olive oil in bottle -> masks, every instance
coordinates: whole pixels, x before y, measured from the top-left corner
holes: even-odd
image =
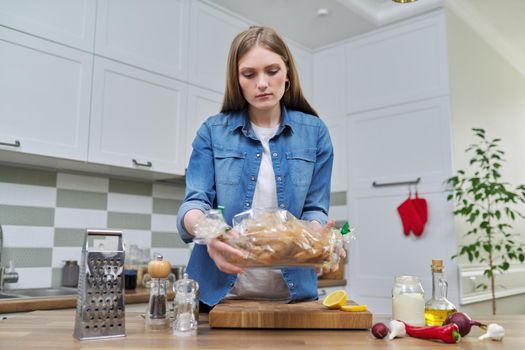
[[[447,294],[448,284],[444,277],[444,271],[443,260],[439,259],[433,259],[431,267],[432,271],[432,297],[426,302],[424,316],[425,314],[425,324],[429,326],[435,326],[442,325],[448,315],[456,312],[456,307],[447,298]]]

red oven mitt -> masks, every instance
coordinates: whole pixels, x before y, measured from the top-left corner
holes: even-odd
[[[423,232],[424,228],[424,224],[416,208],[416,205],[410,194],[409,197],[401,204],[397,208],[397,209],[403,225],[403,232],[407,237],[411,230],[416,236],[420,236]]]
[[[412,199],[413,202],[417,212],[424,226],[427,223],[428,219],[428,207],[426,199],[422,198],[419,197],[417,191],[415,196],[416,197]],[[419,234],[414,231],[414,233],[417,236],[421,235],[423,231],[422,230]]]

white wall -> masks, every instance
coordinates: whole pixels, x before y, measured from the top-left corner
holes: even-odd
[[[504,179],[514,185],[525,182],[525,165],[523,153],[525,142],[523,135],[525,131],[525,77],[508,62],[464,22],[452,12],[448,11],[448,31],[451,109],[453,138],[453,160],[455,169],[467,169],[470,156],[463,151],[475,140],[470,129],[474,127],[485,128],[489,138],[502,138],[501,146],[506,153],[502,173]],[[499,313],[525,313],[525,294],[498,299]],[[466,305],[461,308],[470,313],[489,313],[490,301],[478,303]],[[462,233],[466,231],[466,226],[457,218],[455,224],[459,243],[463,242]],[[525,241],[525,219],[515,221],[514,230],[522,233],[522,241]],[[521,208],[525,213],[525,207]]]

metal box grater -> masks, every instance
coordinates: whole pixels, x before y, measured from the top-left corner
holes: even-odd
[[[106,230],[87,230],[82,253],[79,277],[74,337],[80,340],[95,339],[125,336],[125,303],[123,270],[125,254],[122,239],[122,232]],[[89,250],[89,238],[94,236],[116,237],[118,241],[116,250]]]

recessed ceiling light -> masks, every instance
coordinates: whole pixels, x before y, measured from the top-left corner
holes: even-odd
[[[397,3],[409,3],[417,1],[418,0],[391,0]]]
[[[321,17],[324,17],[328,15],[329,14],[329,10],[326,8],[319,8],[317,12],[317,15]]]

